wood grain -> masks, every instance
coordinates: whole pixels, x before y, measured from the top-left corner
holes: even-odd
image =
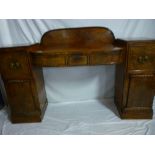
[[[4,48],[0,48],[0,73],[2,77],[8,100],[8,111],[10,116],[10,120],[14,123],[38,122],[42,120],[47,106],[47,101],[45,88],[42,67],[58,67],[96,65],[105,65],[114,64],[116,65],[115,88],[115,102],[121,118],[126,119],[151,119],[153,114],[152,106],[153,98],[155,94],[155,40],[136,40],[132,41],[115,39],[114,34],[109,29],[102,27],[86,27],[84,28],[73,28],[52,30],[44,34],[41,39],[42,42],[27,46]]]

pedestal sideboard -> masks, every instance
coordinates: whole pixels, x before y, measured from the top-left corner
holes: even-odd
[[[47,106],[47,102],[43,76],[42,67],[58,67],[96,65],[116,65],[115,90],[115,102],[121,118],[126,119],[151,119],[153,114],[152,108],[153,100],[155,93],[155,40],[127,40],[115,39],[114,34],[108,28],[100,27],[84,27],[82,28],[73,28],[52,30],[45,33],[42,37],[41,42],[33,45],[4,48],[0,48],[0,70],[7,98],[8,113],[12,122],[14,123],[37,122],[41,121],[45,112]]]

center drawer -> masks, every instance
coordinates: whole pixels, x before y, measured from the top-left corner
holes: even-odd
[[[68,65],[73,66],[87,65],[88,63],[88,56],[87,55],[79,54],[71,54],[73,55],[69,55],[68,58]]]
[[[130,47],[128,61],[128,69],[131,70],[155,70],[155,46],[151,46],[151,45],[149,46],[136,46]]]

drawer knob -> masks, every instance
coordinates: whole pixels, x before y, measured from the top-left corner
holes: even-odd
[[[149,61],[149,57],[146,55],[144,56],[139,56],[138,58],[138,62],[142,64],[144,64],[144,63]]]
[[[83,57],[79,54],[75,54],[77,55],[73,55],[71,56],[73,60],[78,61],[80,61],[82,58]]]
[[[144,58],[145,57],[141,56],[139,57],[138,58],[138,62],[142,64],[144,63]]]
[[[14,62],[10,62],[10,68],[13,69],[18,69],[22,66],[21,65],[18,61],[12,61]]]
[[[144,60],[147,61],[149,60],[149,57],[148,56],[144,56]]]

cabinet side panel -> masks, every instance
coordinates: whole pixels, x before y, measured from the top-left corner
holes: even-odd
[[[42,68],[38,67],[31,67],[33,68],[32,71],[33,69],[32,73],[33,71],[33,76],[36,87],[37,94],[36,95],[38,96],[38,100],[41,110],[43,109],[47,101],[45,87],[44,81],[43,72]]]
[[[125,103],[126,91],[125,86],[126,88],[126,75],[127,55],[128,51],[127,50],[127,43],[125,41],[121,40],[116,40],[115,44],[118,46],[123,48],[123,52],[122,54],[123,60],[122,64],[118,64],[116,65],[115,82],[115,103],[120,114],[121,116],[121,113],[124,107]]]
[[[121,110],[123,107],[122,100],[123,102],[123,94],[124,80],[124,68],[123,70],[124,66],[122,65],[116,65],[116,71],[115,75],[116,73],[115,80],[115,101],[117,105],[117,107],[118,105]]]

